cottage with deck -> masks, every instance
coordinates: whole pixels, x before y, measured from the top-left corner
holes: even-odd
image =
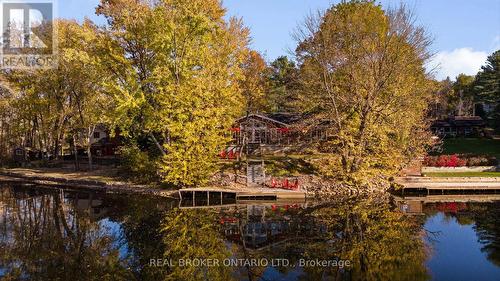
[[[464,137],[477,135],[481,134],[486,125],[486,123],[481,117],[477,116],[454,116],[448,118],[444,120],[438,120],[434,121],[431,127],[432,132],[438,136],[455,137],[459,136]]]
[[[233,144],[237,145],[248,144],[253,145],[276,146],[291,146],[314,140],[322,140],[327,139],[326,126],[321,125],[310,127],[304,126],[304,119],[302,115],[294,113],[253,113],[238,119],[232,129]]]

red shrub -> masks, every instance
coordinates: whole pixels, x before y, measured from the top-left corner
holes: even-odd
[[[446,166],[448,162],[448,156],[446,155],[440,155],[437,160],[436,162],[436,166],[439,167],[446,167]]]
[[[424,158],[424,163],[423,161],[424,166],[435,167],[461,167],[466,165],[467,161],[458,157],[457,155],[442,155],[438,156],[428,156]]]

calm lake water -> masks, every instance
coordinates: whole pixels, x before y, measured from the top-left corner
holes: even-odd
[[[106,195],[93,192],[79,192],[48,189],[36,186],[0,183],[0,279],[7,280],[410,280],[500,280],[500,202],[466,202],[458,196],[407,197],[365,198],[347,198],[325,203],[232,205],[227,207],[194,209],[179,201],[140,196]],[[472,195],[468,198],[480,201],[495,199],[495,195]]]

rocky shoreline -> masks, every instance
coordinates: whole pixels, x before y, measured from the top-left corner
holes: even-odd
[[[142,185],[116,181],[104,181],[89,179],[71,179],[60,176],[56,176],[39,173],[35,174],[21,171],[10,171],[6,169],[0,170],[0,181],[21,182],[26,182],[60,188],[69,187],[73,188],[90,190],[113,193],[136,194],[148,195],[166,197],[177,197],[178,190],[172,189],[168,190],[155,187],[148,185]],[[306,193],[306,198],[317,200],[328,200],[333,198],[371,194],[382,193],[389,189],[391,183],[384,179],[379,179],[370,186],[362,188],[357,187],[338,181],[313,175],[302,175],[297,177],[300,190]],[[217,173],[211,180],[208,185],[214,187],[234,190],[240,188],[246,188],[246,176],[238,175],[231,173]]]
[[[314,175],[301,175],[294,178],[298,179],[300,190],[306,192],[307,198],[316,199],[314,200],[330,199],[338,197],[382,193],[388,190],[391,186],[391,184],[388,180],[381,178],[375,180],[368,186],[361,188],[338,181]],[[242,175],[237,175],[233,173],[217,173],[210,182],[210,185],[220,187],[229,187],[233,189],[240,187],[246,187],[246,177]]]

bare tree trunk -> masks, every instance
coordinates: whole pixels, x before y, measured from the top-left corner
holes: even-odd
[[[91,142],[91,138],[94,133],[95,129],[95,126],[89,126],[88,130],[87,139],[87,147],[88,163],[89,171],[93,170],[92,157],[91,147],[92,143]]]
[[[150,137],[153,141],[160,152],[161,152],[162,156],[166,156],[166,153],[161,145],[157,140],[153,133],[151,131],[149,134]]]
[[[77,171],[79,170],[78,153],[76,138],[76,136],[74,133],[72,137],[73,139],[73,148],[75,164],[75,170]]]

